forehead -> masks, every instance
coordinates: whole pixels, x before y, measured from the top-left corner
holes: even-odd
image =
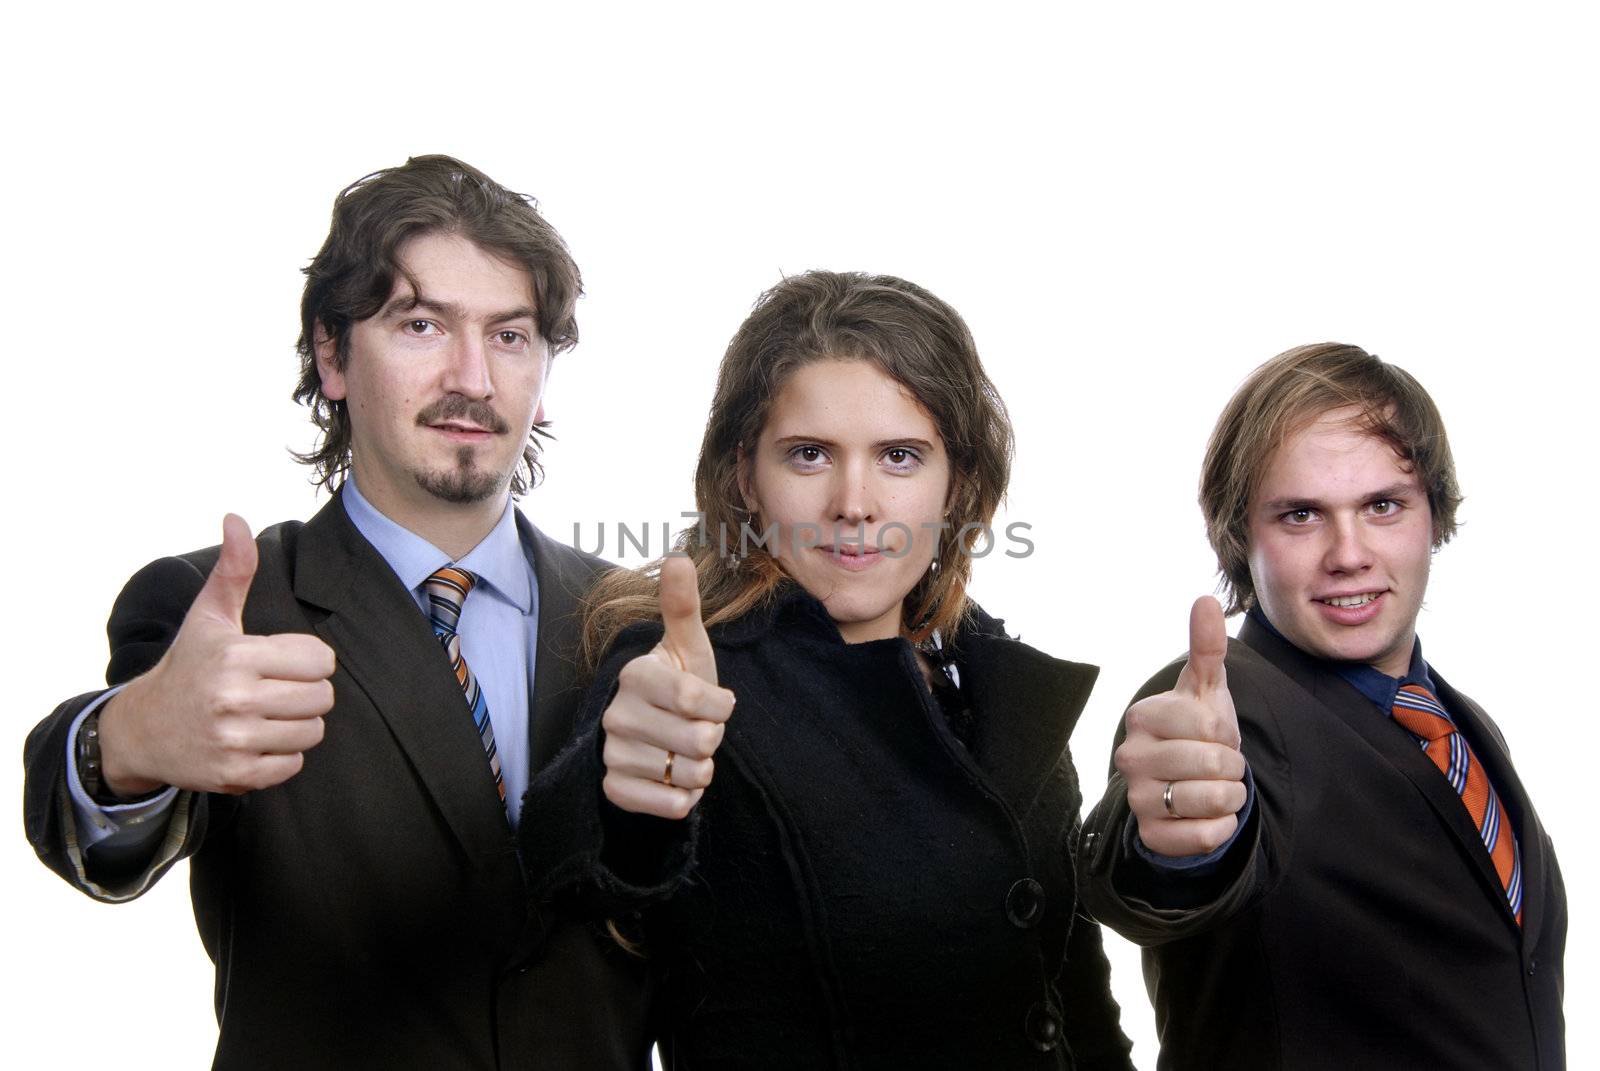
[[[531,274],[520,265],[486,249],[464,236],[440,232],[428,232],[410,237],[397,248],[396,257],[400,270],[391,289],[390,299],[413,296],[413,284],[421,291],[416,296],[420,299],[497,310],[534,306],[534,292]]]
[[[867,360],[829,358],[810,362],[793,372],[775,395],[762,434],[777,438],[800,434],[824,434],[841,440],[856,436],[867,439],[880,439],[885,431],[937,441],[937,431],[933,418],[909,390]]]
[[[1268,457],[1252,500],[1257,502],[1274,501],[1286,498],[1329,499],[1360,496],[1387,488],[1416,484],[1414,470],[1385,439],[1365,427],[1360,409],[1344,408],[1327,411],[1293,429]]]

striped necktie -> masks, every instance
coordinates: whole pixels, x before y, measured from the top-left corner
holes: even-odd
[[[1418,738],[1424,751],[1446,778],[1461,800],[1477,827],[1483,844],[1504,887],[1508,902],[1517,922],[1521,925],[1523,891],[1520,852],[1500,798],[1490,783],[1486,772],[1435,696],[1420,684],[1405,684],[1398,691],[1392,710],[1394,719]]]
[[[457,628],[463,603],[477,581],[477,576],[467,571],[448,566],[437,570],[424,581],[422,587],[428,598],[428,610],[430,621],[451,663],[452,668],[462,688],[488,759],[500,800],[504,805],[505,791],[493,731],[486,700],[476,678],[461,653]]]

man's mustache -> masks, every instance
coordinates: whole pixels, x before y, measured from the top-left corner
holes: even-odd
[[[458,394],[449,394],[422,410],[416,417],[416,423],[420,426],[427,426],[451,420],[465,421],[492,433],[503,434],[509,430],[509,426],[488,403]]]

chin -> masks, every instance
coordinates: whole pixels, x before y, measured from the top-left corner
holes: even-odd
[[[455,504],[472,504],[495,497],[504,491],[508,484],[508,476],[491,473],[474,467],[453,469],[443,472],[416,473],[417,483],[424,491],[441,500]]]

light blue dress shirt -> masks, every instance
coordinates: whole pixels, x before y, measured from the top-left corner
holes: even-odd
[[[475,547],[458,561],[382,514],[361,495],[352,477],[343,484],[342,503],[351,521],[412,593],[420,613],[426,613],[421,585],[436,569],[450,564],[474,573],[480,579],[465,601],[458,627],[463,655],[480,682],[487,701],[501,765],[509,820],[516,827],[529,777],[529,727],[537,635],[539,598],[532,546],[522,545],[510,499],[494,529]],[[178,790],[172,787],[150,799],[122,805],[102,806],[90,799],[77,773],[75,744],[80,723],[122,688],[112,688],[81,712],[68,733],[67,779],[82,848],[104,843],[131,854],[155,847],[166,826]],[[463,697],[461,717],[471,718]]]

